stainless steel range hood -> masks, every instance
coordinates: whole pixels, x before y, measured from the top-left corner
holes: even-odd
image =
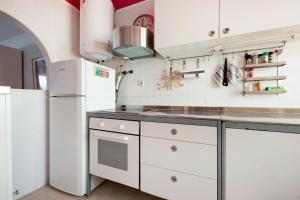
[[[124,26],[114,29],[113,34],[113,40],[112,51],[115,55],[126,58],[135,59],[139,58],[152,57],[154,54],[154,37],[152,32],[148,29],[143,27],[135,26]]]

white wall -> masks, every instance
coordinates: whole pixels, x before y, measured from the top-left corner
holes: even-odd
[[[154,15],[154,0],[146,0],[128,7],[123,8],[116,11],[114,18],[114,26],[119,27],[119,26],[132,25],[136,18],[141,15],[146,14]]]
[[[12,149],[13,165],[13,191],[19,190],[20,194],[14,198],[19,198],[47,184],[48,180],[48,98],[46,92],[38,90],[12,90],[11,94],[12,116],[12,143],[13,151]]]
[[[24,1],[16,0],[0,0],[0,11],[16,19],[24,26],[32,32],[40,42],[40,48],[44,50],[43,54],[47,52],[50,62],[65,60],[79,56],[79,11],[64,0],[28,0]]]

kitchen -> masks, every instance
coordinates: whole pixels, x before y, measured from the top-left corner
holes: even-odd
[[[295,0],[275,3],[269,0],[249,3],[235,0],[190,0],[186,2],[174,0],[116,1],[103,0],[69,1],[35,1],[21,2],[2,0],[0,12],[15,20],[31,35],[43,54],[47,64],[49,92],[0,87],[1,105],[1,158],[1,170],[0,199],[161,199],[214,199],[218,200],[253,199],[299,199],[299,153],[300,113],[299,107],[300,91],[296,84],[298,80],[300,17],[296,9],[300,4]],[[20,119],[24,122],[21,127],[34,131],[38,123],[44,124],[39,136],[44,138],[42,143],[37,145],[28,140],[16,140],[23,132],[19,127]],[[23,146],[23,152],[28,148],[33,152],[43,152],[35,162],[40,172],[30,176],[35,170],[30,164],[32,155],[16,154],[18,145]],[[27,116],[34,113],[38,122]],[[38,102],[39,108],[33,107]],[[23,113],[23,118],[16,120]],[[37,139],[32,134],[32,141]],[[39,184],[32,184],[42,179]]]

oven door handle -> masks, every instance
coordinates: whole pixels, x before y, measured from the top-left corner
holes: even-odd
[[[95,132],[93,133],[97,138],[109,141],[112,141],[124,143],[128,143],[130,136],[121,134],[111,133],[99,132]]]

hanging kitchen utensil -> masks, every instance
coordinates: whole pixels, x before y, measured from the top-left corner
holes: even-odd
[[[228,75],[227,77],[228,73],[228,60],[229,59],[225,58],[224,65],[223,76],[223,80],[222,85],[224,86],[228,86]]]

